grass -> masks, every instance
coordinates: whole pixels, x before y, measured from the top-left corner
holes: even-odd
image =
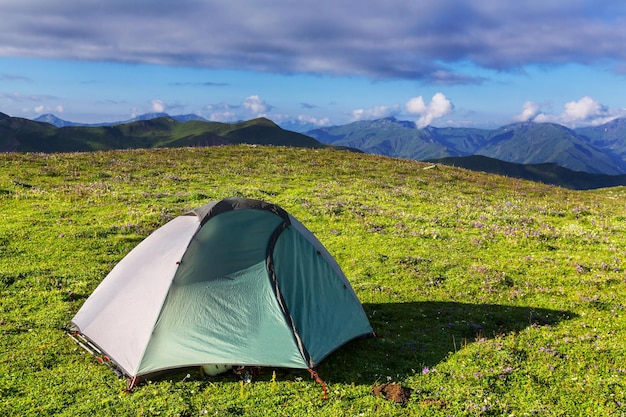
[[[271,415],[523,416],[626,415],[626,275],[626,188],[574,191],[444,166],[337,151],[254,146],[215,147],[60,154],[0,154],[0,415],[132,416]],[[118,261],[152,231],[179,214],[213,200],[235,195],[263,199],[279,204],[312,230],[341,264],[380,337],[351,342],[328,357],[317,370],[328,385],[329,401],[321,401],[321,388],[307,373],[268,368],[251,384],[243,384],[233,375],[205,379],[194,369],[171,373],[139,385],[131,394],[122,393],[126,383],[77,347],[62,331],[87,297]],[[371,395],[371,386],[392,380],[415,391],[406,405],[397,404]]]

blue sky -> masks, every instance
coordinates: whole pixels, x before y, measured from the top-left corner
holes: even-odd
[[[602,0],[501,1],[489,0],[299,0],[234,0],[229,2],[212,0],[55,0],[2,0],[0,7],[0,112],[30,119],[50,112],[65,120],[89,123],[124,120],[149,112],[166,112],[172,115],[194,113],[211,120],[227,122],[265,116],[280,124],[291,122],[323,126],[391,116],[426,126],[496,127],[517,121],[557,122],[572,127],[601,124],[617,117],[626,117],[626,7],[626,2]]]

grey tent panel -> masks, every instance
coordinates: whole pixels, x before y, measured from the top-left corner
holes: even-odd
[[[156,231],[142,242],[117,264],[87,300],[72,320],[73,324],[88,338],[107,353],[127,375],[136,375],[139,369],[141,358],[147,345],[171,284],[172,278],[178,268],[177,262],[182,258],[190,240],[199,226],[198,218],[181,216],[174,219]]]

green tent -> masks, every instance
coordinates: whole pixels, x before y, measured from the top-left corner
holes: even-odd
[[[344,343],[373,332],[362,307],[347,279],[334,259],[308,229],[277,205],[250,199],[230,198],[203,206],[172,220],[154,232],[123,258],[105,278],[72,319],[72,323],[80,336],[114,364],[124,374],[132,378],[168,369],[202,365],[267,366],[310,369]]]

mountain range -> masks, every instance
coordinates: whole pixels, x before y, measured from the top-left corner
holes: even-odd
[[[433,162],[579,189],[626,185],[626,119],[617,119],[601,126],[570,129],[558,124],[525,122],[507,125],[496,129],[418,127],[412,122],[388,118],[310,130],[304,134],[284,129],[270,120],[263,118],[234,123],[210,122],[194,114],[173,116],[162,113],[145,114],[131,120],[87,125],[66,121],[50,114],[41,116],[35,120],[16,118],[0,113],[0,152],[58,152],[140,148],[193,146],[207,146],[243,143],[317,148],[329,146],[387,156]]]
[[[194,146],[209,146],[235,144],[253,144],[315,148],[332,147],[344,149],[344,147],[324,144],[306,135],[282,129],[272,121],[262,118],[236,123],[225,123],[196,120],[180,121],[168,116],[164,116],[114,125],[84,126],[71,126],[57,127],[49,123],[13,117],[0,113],[0,152],[66,152],[123,149]]]
[[[175,120],[182,122],[193,121],[191,120],[209,122],[209,120],[195,114],[170,115],[163,112],[153,112],[139,115],[127,120],[111,122],[93,123],[80,123],[64,120],[52,114],[43,114],[32,120],[51,124],[56,127],[79,126],[112,126],[122,124],[130,123],[143,120],[149,120],[160,117],[170,117]],[[312,123],[295,120],[288,120],[280,123],[280,127],[286,130],[302,133],[319,127]]]
[[[88,127],[111,126],[130,123],[138,121],[149,120],[155,119],[161,117],[169,117],[179,122],[196,121],[200,121],[209,122],[209,121],[195,114],[174,115],[172,116],[166,113],[160,112],[161,113],[154,112],[156,113],[146,113],[124,121],[108,122],[90,124],[73,122],[61,119],[53,114],[44,114],[34,119],[32,121],[47,123],[57,127],[75,127],[79,126]]]
[[[616,119],[602,126],[571,129],[558,124],[526,122],[507,125],[497,129],[455,128],[444,128],[428,127],[418,130],[413,122],[401,121],[391,118],[369,121],[360,121],[341,126],[314,129],[305,133],[324,143],[358,148],[367,153],[420,160],[479,155],[507,162],[522,164],[532,164],[553,163],[570,170],[596,174],[617,175],[626,174],[626,119]]]

